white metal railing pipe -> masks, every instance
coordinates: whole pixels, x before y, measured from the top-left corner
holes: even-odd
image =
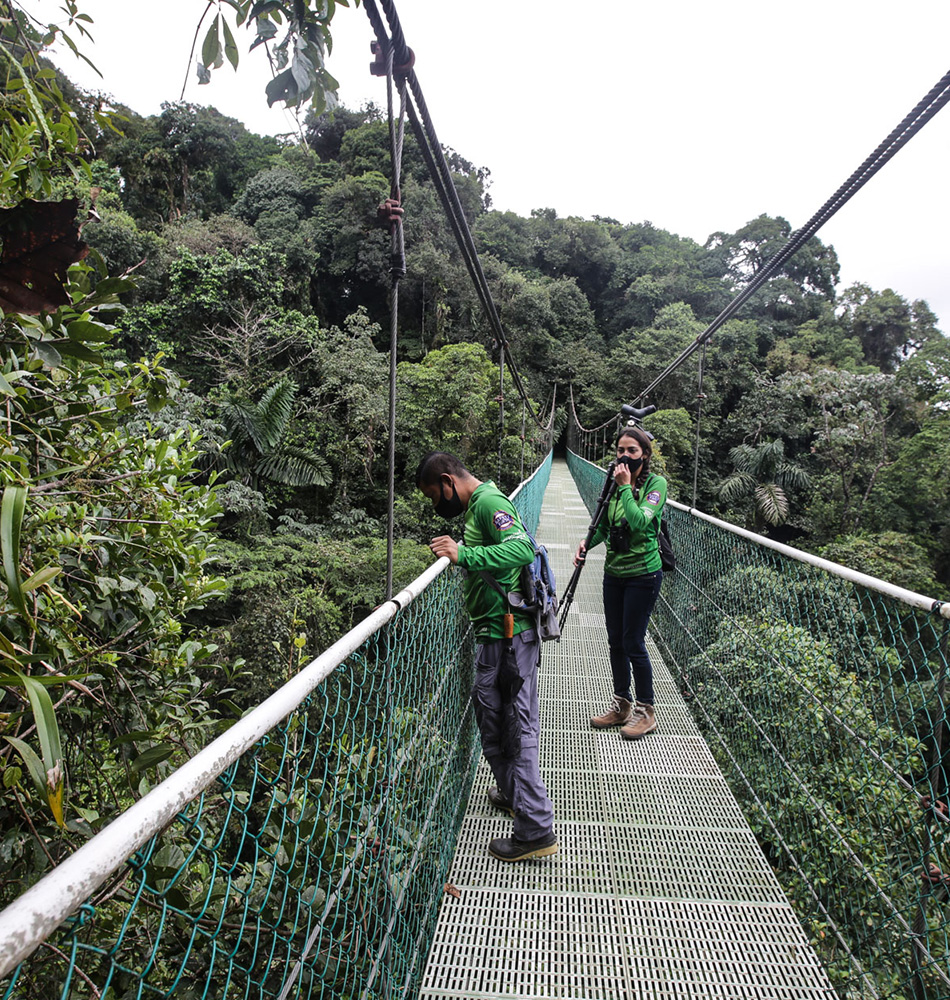
[[[279,689],[181,767],[0,912],[0,978],[6,976],[104,883],[133,853],[155,835],[253,745],[294,711],[331,673],[399,611],[416,599],[449,565],[449,559],[442,557],[399,593],[378,608]]]
[[[780,553],[799,562],[811,565],[838,577],[891,597],[908,605],[925,611],[938,613],[944,618],[950,620],[950,600],[943,601],[914,592],[784,544],[776,542],[754,532],[741,528],[691,507],[668,499],[668,505],[692,516],[715,525],[733,534]],[[574,457],[604,474],[604,469],[572,452]]]
[[[898,586],[792,547],[739,527],[677,502],[668,500],[669,505],[692,516],[715,525],[736,535],[778,552],[797,561],[813,566],[848,581],[865,587],[927,612],[936,612],[946,619],[950,619],[950,601],[941,601]]]

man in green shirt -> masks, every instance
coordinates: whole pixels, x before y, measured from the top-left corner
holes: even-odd
[[[506,594],[519,588],[520,569],[534,559],[534,548],[513,505],[492,482],[482,482],[471,474],[454,454],[434,451],[423,458],[416,472],[416,483],[440,515],[450,520],[464,513],[463,539],[458,543],[448,534],[433,538],[429,546],[437,557],[444,557],[467,571],[463,591],[476,636],[476,676],[471,695],[484,753],[498,785],[488,791],[490,803],[514,816],[513,837],[492,839],[488,852],[502,861],[516,861],[556,854],[557,842],[553,829],[553,808],[540,774],[538,745],[540,726],[538,698],[538,671],[541,643],[531,616],[512,609],[484,575],[492,576]],[[505,639],[504,616],[513,612],[513,639]]]

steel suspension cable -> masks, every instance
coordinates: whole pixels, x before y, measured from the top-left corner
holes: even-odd
[[[805,225],[791,235],[785,246],[766,262],[749,283],[684,351],[640,393],[637,399],[641,402],[701,346],[770,278],[869,180],[930,120],[950,101],[950,71],[941,79],[893,130],[811,218]]]
[[[703,401],[706,397],[703,391],[703,380],[706,356],[706,345],[704,342],[702,353],[700,357],[698,371],[697,405],[696,424],[696,436],[694,454],[693,497],[692,503],[695,508],[697,504],[699,461],[700,454],[702,407]]]
[[[536,424],[543,427],[525,387],[511,352],[510,345],[485,276],[464,210],[451,176],[451,171],[438,138],[415,72],[410,66],[405,75],[418,111],[408,102],[408,117],[446,214],[454,233],[465,263],[491,327],[502,348],[515,387]],[[409,66],[412,59],[392,0],[379,0],[389,23],[396,63]],[[387,36],[374,5],[367,4],[367,11],[381,44]]]

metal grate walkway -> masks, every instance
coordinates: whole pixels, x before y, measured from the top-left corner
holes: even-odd
[[[823,970],[655,647],[650,647],[655,673],[658,731],[639,742],[622,741],[617,730],[598,732],[589,727],[589,717],[604,708],[611,695],[601,600],[603,547],[589,557],[561,643],[546,643],[541,668],[541,765],[555,809],[560,852],[553,858],[516,864],[497,862],[485,852],[489,839],[510,834],[510,820],[487,805],[486,793],[491,781],[487,765],[480,763],[449,879],[461,897],[445,894],[420,997],[608,999],[612,998],[703,998],[781,1000],[835,996]],[[585,534],[590,519],[564,462],[554,462],[538,534],[549,549],[561,588],[569,580],[572,551]]]

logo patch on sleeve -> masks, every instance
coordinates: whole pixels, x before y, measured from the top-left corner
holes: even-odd
[[[651,505],[656,506],[660,501],[661,495],[659,491],[654,490],[649,493],[646,497],[646,502],[650,503]]]
[[[497,510],[493,516],[493,523],[497,530],[504,531],[511,527],[515,522],[513,516],[509,513],[502,510]]]

